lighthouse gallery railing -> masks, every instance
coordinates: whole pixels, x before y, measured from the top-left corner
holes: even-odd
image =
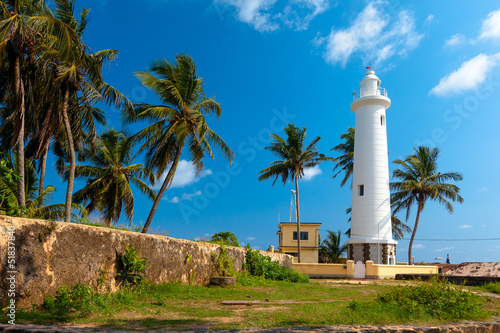
[[[353,92],[353,100],[368,96],[379,95],[386,97],[388,96],[387,90],[384,88],[380,88],[380,87],[376,89],[363,89]]]

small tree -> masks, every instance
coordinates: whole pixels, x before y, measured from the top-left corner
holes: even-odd
[[[326,239],[322,241],[320,248],[320,257],[324,262],[333,263],[337,262],[341,255],[347,251],[347,245],[341,245],[341,232],[340,230],[336,233],[327,229],[328,234]]]
[[[237,238],[232,232],[226,231],[228,232],[220,232],[213,235],[212,234],[211,241],[223,245],[234,246],[238,247],[240,246]]]

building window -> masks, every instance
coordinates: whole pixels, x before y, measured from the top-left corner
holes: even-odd
[[[303,240],[308,240],[308,232],[302,232],[300,233],[301,237],[300,239]],[[297,240],[297,232],[293,232],[293,240]]]
[[[385,117],[384,116],[380,116],[380,122],[383,127],[385,124]]]
[[[364,196],[364,185],[359,185],[358,188],[358,195],[360,196]]]

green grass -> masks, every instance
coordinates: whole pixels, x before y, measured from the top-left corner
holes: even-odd
[[[411,285],[395,286],[396,281],[367,285],[319,283],[296,283],[266,280],[259,277],[239,277],[237,286],[226,288],[182,285],[178,283],[139,286],[134,289],[123,289],[111,294],[94,294],[87,299],[85,287],[76,288],[75,296],[59,295],[59,301],[72,300],[68,312],[52,310],[45,306],[35,308],[29,311],[18,311],[16,323],[52,324],[66,322],[107,328],[130,329],[192,329],[196,328],[217,329],[241,329],[255,327],[267,328],[274,327],[367,324],[377,325],[411,323],[440,323],[462,319],[473,320],[486,320],[489,316],[497,314],[500,307],[500,301],[493,299],[485,305],[484,298],[462,291],[458,288],[436,283],[419,283],[416,287]],[[264,300],[268,299],[272,304],[257,305],[225,306],[220,303],[224,300]],[[279,304],[279,300],[291,300],[305,302],[297,304]],[[85,306],[74,305],[75,299],[86,300]],[[71,295],[71,287],[64,292]]]
[[[481,285],[481,289],[485,290],[485,291],[497,294],[500,294],[500,282],[490,282],[492,283],[488,283],[482,286]]]

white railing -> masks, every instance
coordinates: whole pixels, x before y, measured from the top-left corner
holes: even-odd
[[[378,95],[386,97],[388,96],[387,90],[384,88],[380,88],[380,87],[376,89],[363,89],[353,92],[353,100],[355,100],[363,97],[370,96]]]

